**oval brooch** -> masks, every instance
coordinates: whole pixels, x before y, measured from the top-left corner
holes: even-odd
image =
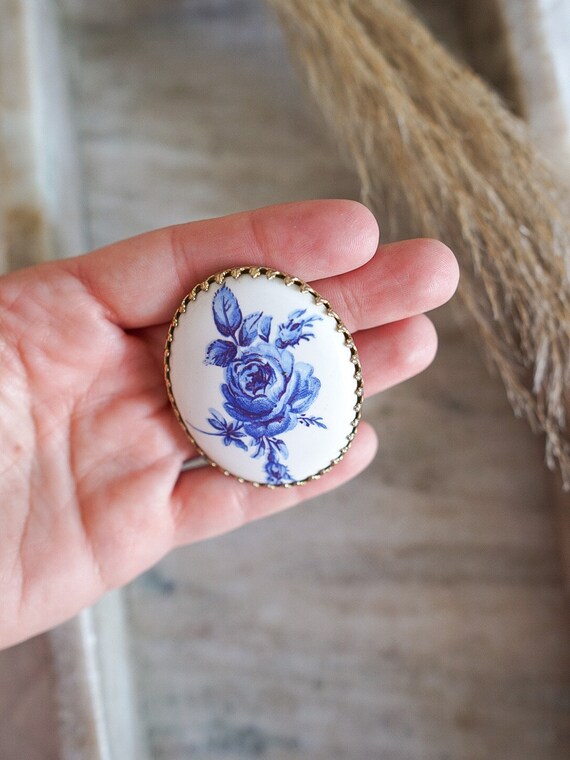
[[[360,419],[363,394],[362,371],[353,339],[329,303],[299,279],[265,267],[253,266],[225,270],[196,285],[183,300],[170,325],[165,352],[165,375],[168,394],[178,420],[200,454],[226,474],[252,484],[272,487],[299,485],[319,477],[341,460],[353,439]]]

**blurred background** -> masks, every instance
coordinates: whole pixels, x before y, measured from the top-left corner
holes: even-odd
[[[420,377],[366,402],[365,415],[377,428],[381,447],[373,465],[356,481],[323,498],[218,539],[176,551],[124,590],[117,607],[99,613],[98,626],[119,609],[121,637],[98,648],[94,671],[115,672],[117,656],[129,658],[131,688],[116,696],[102,675],[104,706],[121,723],[125,709],[137,714],[138,754],[161,760],[266,758],[270,760],[483,760],[561,760],[570,756],[570,632],[551,476],[543,465],[543,444],[512,413],[499,380],[492,378],[456,304],[435,313],[441,347],[434,365]],[[0,31],[0,95],[15,98],[29,78],[40,91],[22,98],[18,106],[22,124],[36,96],[43,112],[59,114],[41,140],[33,130],[19,134],[18,181],[4,191],[21,199],[35,182],[37,203],[49,205],[57,193],[42,195],[42,185],[58,190],[57,250],[33,225],[34,213],[0,229],[21,237],[5,249],[5,268],[23,263],[33,246],[60,255],[97,246],[155,227],[293,199],[328,197],[358,198],[359,188],[294,74],[277,21],[260,0],[130,1],[45,0],[37,17],[50,20],[21,39],[26,56],[17,55]],[[63,653],[65,635],[37,638],[0,654],[0,757],[4,760],[51,760],[71,756],[87,760],[131,757],[117,752],[113,737],[65,742],[70,721],[98,721],[96,704],[74,700],[82,651]],[[468,3],[463,0],[417,0],[418,9],[439,38],[499,89],[514,110],[527,116],[542,103],[521,101],[521,66],[501,2]],[[26,29],[26,3],[0,0],[4,29]],[[533,122],[538,138],[552,146],[559,124]],[[49,165],[60,154],[66,172],[50,186]],[[44,33],[53,55],[41,55]],[[539,102],[555,96],[539,86]],[[6,153],[9,129],[1,133]]]

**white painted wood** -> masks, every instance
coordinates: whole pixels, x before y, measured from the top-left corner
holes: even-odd
[[[53,3],[49,0],[4,0],[0,5],[0,178],[3,184],[0,199],[0,266],[3,271],[53,257],[63,257],[81,252],[82,244],[74,131],[69,116],[66,85],[67,79]]]
[[[59,709],[59,727],[62,760],[145,760],[147,752],[137,712],[137,701],[132,685],[129,634],[126,624],[122,592],[116,591],[106,595],[99,603],[83,612],[71,621],[56,629],[49,635],[57,677],[56,683]]]
[[[48,239],[46,223],[39,186],[39,172],[35,139],[33,94],[34,87],[30,77],[32,53],[31,49],[29,4],[14,1],[0,3],[0,180],[2,188],[0,195],[0,271],[5,272],[12,268],[43,259],[47,254]]]
[[[550,0],[498,0],[504,16],[508,36],[506,42],[510,47],[518,69],[523,111],[535,140],[554,167],[558,169],[566,181],[570,175],[570,3]]]

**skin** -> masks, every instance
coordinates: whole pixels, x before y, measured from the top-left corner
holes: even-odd
[[[377,442],[372,428],[363,421],[350,452],[331,472],[303,487],[270,491],[242,484],[208,467],[180,474],[183,461],[196,455],[170,410],[163,381],[163,348],[169,321],[186,292],[214,271],[245,264],[262,264],[285,270],[310,282],[336,308],[355,338],[363,366],[365,389],[370,396],[427,368],[436,353],[436,332],[424,312],[447,302],[457,288],[458,270],[454,256],[444,244],[431,240],[412,240],[378,247],[378,226],[370,211],[353,201],[314,201],[275,206],[218,219],[180,225],[148,233],[73,259],[36,266],[0,278],[0,502],[2,509],[0,536],[0,647],[8,646],[54,626],[94,602],[109,589],[127,583],[175,547],[215,536],[329,491],[357,475],[373,458]]]

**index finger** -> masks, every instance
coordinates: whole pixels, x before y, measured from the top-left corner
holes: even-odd
[[[64,264],[103,306],[109,319],[125,329],[145,327],[169,321],[184,296],[194,285],[216,272],[240,265],[262,265],[277,269],[307,280],[343,273],[359,267],[373,256],[378,244],[378,226],[371,212],[359,202],[343,200],[322,200],[282,204],[220,218],[168,227],[119,242],[83,256],[67,260]]]

